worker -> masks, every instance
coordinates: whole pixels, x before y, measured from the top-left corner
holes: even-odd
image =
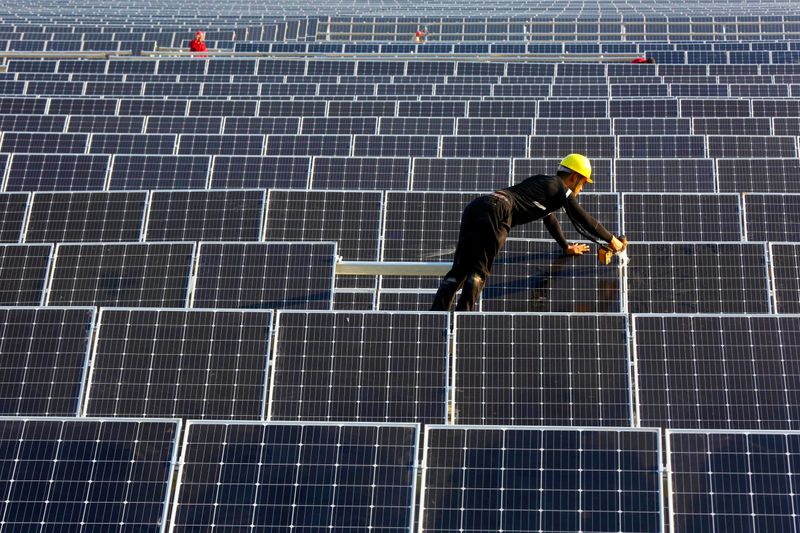
[[[656,62],[655,58],[651,56],[652,57],[639,57],[635,58],[630,62],[633,64],[655,64]]]
[[[541,175],[530,177],[517,184],[477,198],[468,204],[462,214],[458,239],[452,267],[442,280],[433,301],[432,311],[449,310],[457,292],[463,286],[461,296],[456,307],[456,311],[471,311],[477,301],[491,269],[495,257],[502,248],[511,228],[522,224],[541,219],[551,235],[567,255],[581,255],[590,250],[588,245],[579,243],[571,244],[565,239],[554,212],[563,207],[573,224],[580,233],[599,244],[601,240],[607,242],[609,248],[615,252],[622,252],[626,246],[621,240],[614,236],[579,205],[576,199],[586,183],[592,183],[591,175],[592,171],[590,160],[581,154],[569,154],[560,163],[556,177]]]
[[[425,43],[427,38],[428,32],[427,27],[423,28],[425,29],[419,29],[415,32],[414,37],[414,42],[417,43]]]
[[[202,31],[198,30],[195,35],[195,39],[191,41],[189,47],[191,52],[207,52],[207,47],[204,40],[204,34]]]

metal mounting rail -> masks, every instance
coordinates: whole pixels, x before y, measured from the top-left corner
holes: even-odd
[[[344,261],[338,260],[335,265],[335,274],[347,276],[352,275],[414,276],[441,276],[447,273],[451,267],[451,263],[419,262],[396,262]]]
[[[76,51],[70,52],[62,52],[58,51],[48,52],[34,52],[12,51],[4,52],[0,50],[0,58],[19,59],[76,59],[80,58],[89,59],[106,59],[118,56],[131,56],[131,51],[125,50],[123,51],[90,51],[80,52]]]

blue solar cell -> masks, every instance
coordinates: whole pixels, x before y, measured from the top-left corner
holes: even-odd
[[[68,115],[115,115],[118,103],[116,99],[80,99],[58,98],[51,98],[48,110],[48,114]],[[144,113],[128,113],[141,115]]]
[[[201,89],[201,83],[186,83],[164,82],[149,81],[145,83],[144,92],[144,96],[199,96]]]
[[[44,304],[46,287],[53,249],[51,244],[0,244],[0,305],[7,306],[39,306]]]
[[[351,135],[268,135],[266,142],[266,155],[349,155],[351,148]]]
[[[223,117],[189,117],[167,116],[151,116],[147,118],[146,133],[151,134],[180,134],[184,133],[207,134],[217,134],[222,133]]]
[[[110,156],[104,155],[46,154],[14,154],[11,159],[6,185],[6,191],[97,190],[104,189]]]
[[[108,134],[96,133],[92,135],[88,152],[112,154],[118,153],[127,154],[163,154],[168,155],[174,153],[177,135],[171,134]]]
[[[185,116],[188,104],[187,100],[176,100],[154,99],[149,100],[143,99],[124,99],[120,101],[119,115],[146,115],[144,116],[156,115],[163,116],[168,115]]]
[[[503,158],[525,157],[527,140],[526,136],[500,136],[490,135],[476,136],[458,136],[442,138],[442,157],[468,157]]]
[[[701,158],[705,156],[705,137],[699,135],[689,136],[670,135],[646,136],[639,135],[637,136],[617,136],[617,142],[619,157],[624,158],[651,158],[655,159],[672,158]]]
[[[0,116],[0,131],[37,132],[52,132],[54,133],[63,132],[65,128],[67,117],[56,115],[25,115],[5,114]]]
[[[308,187],[311,162],[311,157],[293,157],[287,156],[279,157],[269,156],[265,157],[255,156],[215,156],[211,176],[210,187],[214,189],[269,188],[279,187],[304,189]]]
[[[310,182],[312,187],[316,189],[335,189],[379,190],[398,189],[403,190],[408,189],[410,169],[410,162],[409,158],[395,157],[317,157],[314,162],[313,175]]]
[[[400,136],[387,136],[379,135],[373,136],[359,135],[354,137],[353,155],[360,156],[401,157],[437,157],[439,149],[439,141],[437,136],[414,136],[410,135]]]
[[[258,116],[290,116],[294,117],[315,116],[326,116],[326,102],[322,101],[261,101],[259,103]]]

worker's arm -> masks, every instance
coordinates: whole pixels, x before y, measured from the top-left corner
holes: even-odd
[[[615,237],[598,221],[591,216],[586,210],[582,208],[574,198],[571,196],[566,199],[565,209],[572,222],[594,237],[610,243],[614,246]]]
[[[554,213],[550,213],[543,218],[543,222],[549,233],[559,245],[566,254],[571,255],[581,255],[589,250],[588,246],[584,244],[574,244],[570,245],[566,239],[562,231],[559,223]]]

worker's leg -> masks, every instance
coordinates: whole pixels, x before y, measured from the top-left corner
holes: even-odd
[[[466,276],[461,272],[453,267],[442,280],[435,296],[431,307],[431,311],[449,311],[457,292],[465,282]]]
[[[456,311],[472,311],[478,300],[486,280],[478,273],[474,272],[467,277],[458,302],[456,307]]]
[[[490,273],[495,258],[504,245],[510,228],[501,210],[493,213],[488,223],[484,225],[480,234],[476,236],[476,242],[481,245],[474,247],[473,264],[473,271],[468,274],[455,311],[472,311],[480,297],[483,288]]]

